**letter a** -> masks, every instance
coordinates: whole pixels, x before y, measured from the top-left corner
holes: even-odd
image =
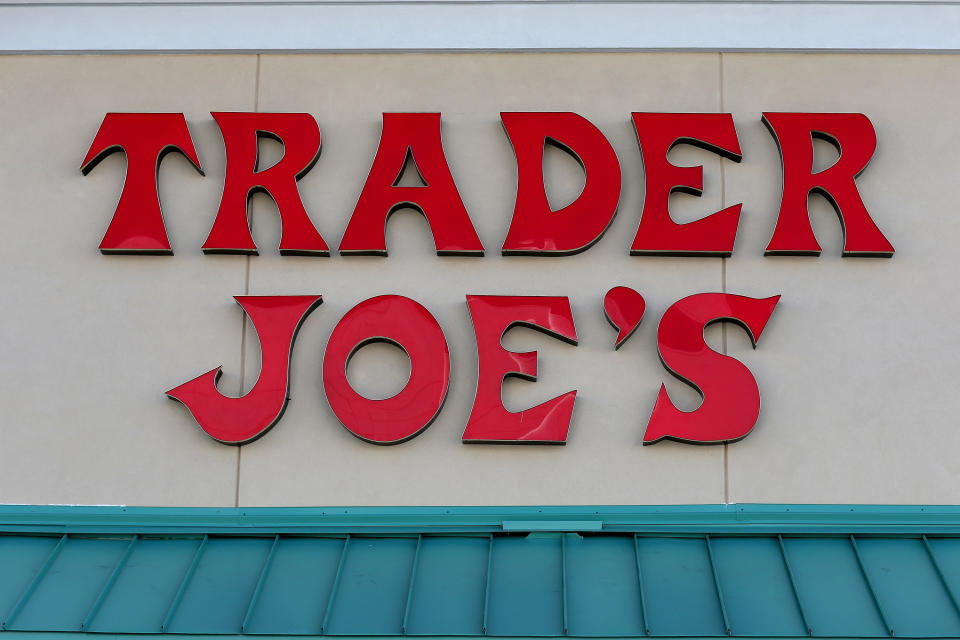
[[[339,247],[341,254],[387,256],[385,229],[387,219],[395,210],[405,207],[415,208],[424,215],[432,231],[438,255],[483,255],[483,248],[461,199],[446,161],[441,143],[441,119],[439,113],[384,113],[380,144],[368,177]],[[408,156],[413,157],[424,186],[397,186]]]

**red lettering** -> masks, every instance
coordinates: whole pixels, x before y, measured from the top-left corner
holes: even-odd
[[[428,310],[414,300],[399,295],[386,295],[365,300],[349,311],[336,326],[327,345],[323,365],[323,383],[330,406],[343,425],[358,438],[377,444],[396,444],[415,437],[432,423],[442,407],[449,383],[450,367],[448,347],[442,330]],[[374,342],[390,342],[402,348],[410,357],[411,371],[409,381],[400,393],[385,400],[371,400],[360,395],[351,387],[346,377],[346,367],[353,354],[363,346]]]
[[[645,445],[652,444],[664,438],[693,443],[719,443],[736,441],[746,436],[753,428],[759,415],[760,397],[757,382],[747,367],[735,359],[715,352],[706,345],[703,336],[704,327],[712,323],[724,320],[735,322],[746,330],[755,346],[780,296],[760,299],[721,293],[703,293],[687,297],[670,306],[662,317],[658,331],[658,348],[661,359],[668,371],[697,390],[704,400],[701,406],[693,412],[683,412],[676,408],[662,385],[643,439]]]
[[[126,176],[117,207],[99,248],[103,254],[150,254],[169,255],[173,254],[165,229],[158,192],[157,181],[160,164],[165,154],[176,151],[184,154],[199,173],[203,174],[183,113],[107,113],[81,167],[82,174],[86,175],[103,159],[117,151],[124,151],[127,161]]]
[[[644,204],[638,229],[630,251],[631,255],[730,256],[733,251],[742,204],[736,204],[692,222],[679,224],[671,219],[668,208],[670,194],[676,191],[701,196],[703,186],[703,166],[679,167],[666,160],[668,151],[679,144],[688,144],[702,148],[739,163],[742,157],[739,143],[731,114],[691,113],[632,113],[633,120],[643,159],[646,184]]]
[[[431,229],[438,255],[483,255],[483,248],[461,199],[444,155],[441,140],[441,117],[439,113],[384,113],[381,140],[369,174],[339,248],[342,254],[387,256],[385,229],[388,217],[396,210],[407,207],[415,208],[425,217]],[[420,186],[398,186],[408,155],[413,159],[424,185]]]
[[[226,171],[223,194],[214,224],[203,248],[204,253],[229,253],[257,255],[258,251],[251,234],[248,209],[251,196],[258,191],[270,195],[278,207],[282,228],[279,252],[284,255],[329,255],[328,247],[312,223],[301,201],[297,183],[314,165],[319,157],[321,144],[319,127],[313,117],[304,113],[251,113],[213,112],[213,116],[221,130],[226,148]],[[271,137],[284,145],[284,155],[278,163],[261,171],[258,166],[259,136]]]
[[[763,121],[776,140],[781,156],[783,168],[783,191],[779,215],[774,233],[764,255],[820,255],[821,249],[811,227],[808,209],[808,195],[812,192],[822,195],[830,202],[838,215],[844,236],[843,256],[892,257],[894,249],[881,232],[868,213],[857,189],[855,179],[866,167],[876,148],[876,135],[872,124],[865,115],[856,113],[763,113]],[[818,173],[813,172],[813,138],[824,140],[836,147],[841,156],[834,165]]]
[[[572,255],[586,250],[600,239],[616,215],[621,189],[621,170],[617,156],[608,141],[594,125],[580,115],[569,112],[503,112],[501,116],[504,127],[515,151],[518,170],[518,186],[514,215],[501,252],[505,255]],[[579,162],[585,173],[585,187],[574,202],[557,211],[551,209],[546,196],[543,173],[543,153],[545,144],[551,144],[570,154]]]
[[[508,375],[535,382],[537,373],[537,352],[518,353],[505,350],[501,343],[502,336],[513,326],[526,326],[574,345],[577,340],[569,299],[565,297],[481,296],[468,294],[467,301],[476,334],[478,353],[478,379],[476,396],[471,415],[462,437],[463,442],[484,442],[565,443],[577,391],[572,391],[529,409],[516,413],[507,411],[502,403],[501,390],[503,381]]]
[[[639,325],[645,312],[645,301],[641,294],[631,288],[623,286],[619,286],[610,289],[604,297],[604,312],[608,321],[618,332],[614,347],[617,351],[633,333]]]
[[[229,444],[245,444],[263,436],[281,417],[288,401],[289,377],[289,364],[296,333],[308,314],[322,302],[321,296],[235,296],[236,300],[248,315],[257,333],[262,348],[262,360],[260,376],[250,392],[240,398],[223,396],[215,386],[223,367],[219,367],[166,392],[169,397],[184,404],[207,434],[219,441]]]

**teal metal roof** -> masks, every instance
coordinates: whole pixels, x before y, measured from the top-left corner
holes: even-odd
[[[398,636],[564,636],[591,637],[677,636],[816,637],[960,637],[960,508],[781,507],[734,505],[726,507],[464,509],[242,510],[194,510],[0,507],[0,618],[4,632],[78,632],[124,634]]]

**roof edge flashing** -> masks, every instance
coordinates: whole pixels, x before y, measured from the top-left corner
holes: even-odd
[[[61,534],[66,533],[176,533],[249,534],[430,533],[486,533],[502,531],[587,531],[657,533],[851,533],[960,533],[960,505],[729,504],[725,505],[507,506],[285,507],[171,507],[0,505],[0,532]]]

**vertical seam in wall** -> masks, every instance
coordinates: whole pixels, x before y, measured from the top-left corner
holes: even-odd
[[[725,106],[724,105],[723,68],[723,53],[718,53],[718,61],[719,89],[718,93],[719,97],[719,112],[724,113]],[[721,208],[726,208],[725,179],[725,163],[721,158],[720,162],[721,194]],[[726,294],[726,264],[727,258],[721,258],[721,275],[722,291]],[[726,330],[724,324],[723,339],[723,349],[725,354],[727,349],[726,338]]]
[[[240,378],[240,394],[242,395],[244,390],[245,376],[246,346],[247,315],[243,312],[241,330],[241,355]],[[254,105],[254,112],[259,111],[260,78],[261,54],[256,54]],[[235,487],[235,507],[239,507],[240,479],[240,472],[242,452],[242,446],[237,446],[237,453]],[[249,295],[250,289],[251,255],[245,256],[244,295]]]
[[[722,477],[723,503],[728,505],[730,501],[729,486],[729,444],[723,443],[723,464]],[[718,82],[719,112],[724,114],[724,86],[723,53],[718,52]],[[726,208],[725,179],[725,163],[722,158],[720,162],[721,194],[721,208]],[[721,289],[723,293],[727,292],[726,272],[727,258],[721,258]],[[727,354],[727,323],[721,323],[722,353]]]

